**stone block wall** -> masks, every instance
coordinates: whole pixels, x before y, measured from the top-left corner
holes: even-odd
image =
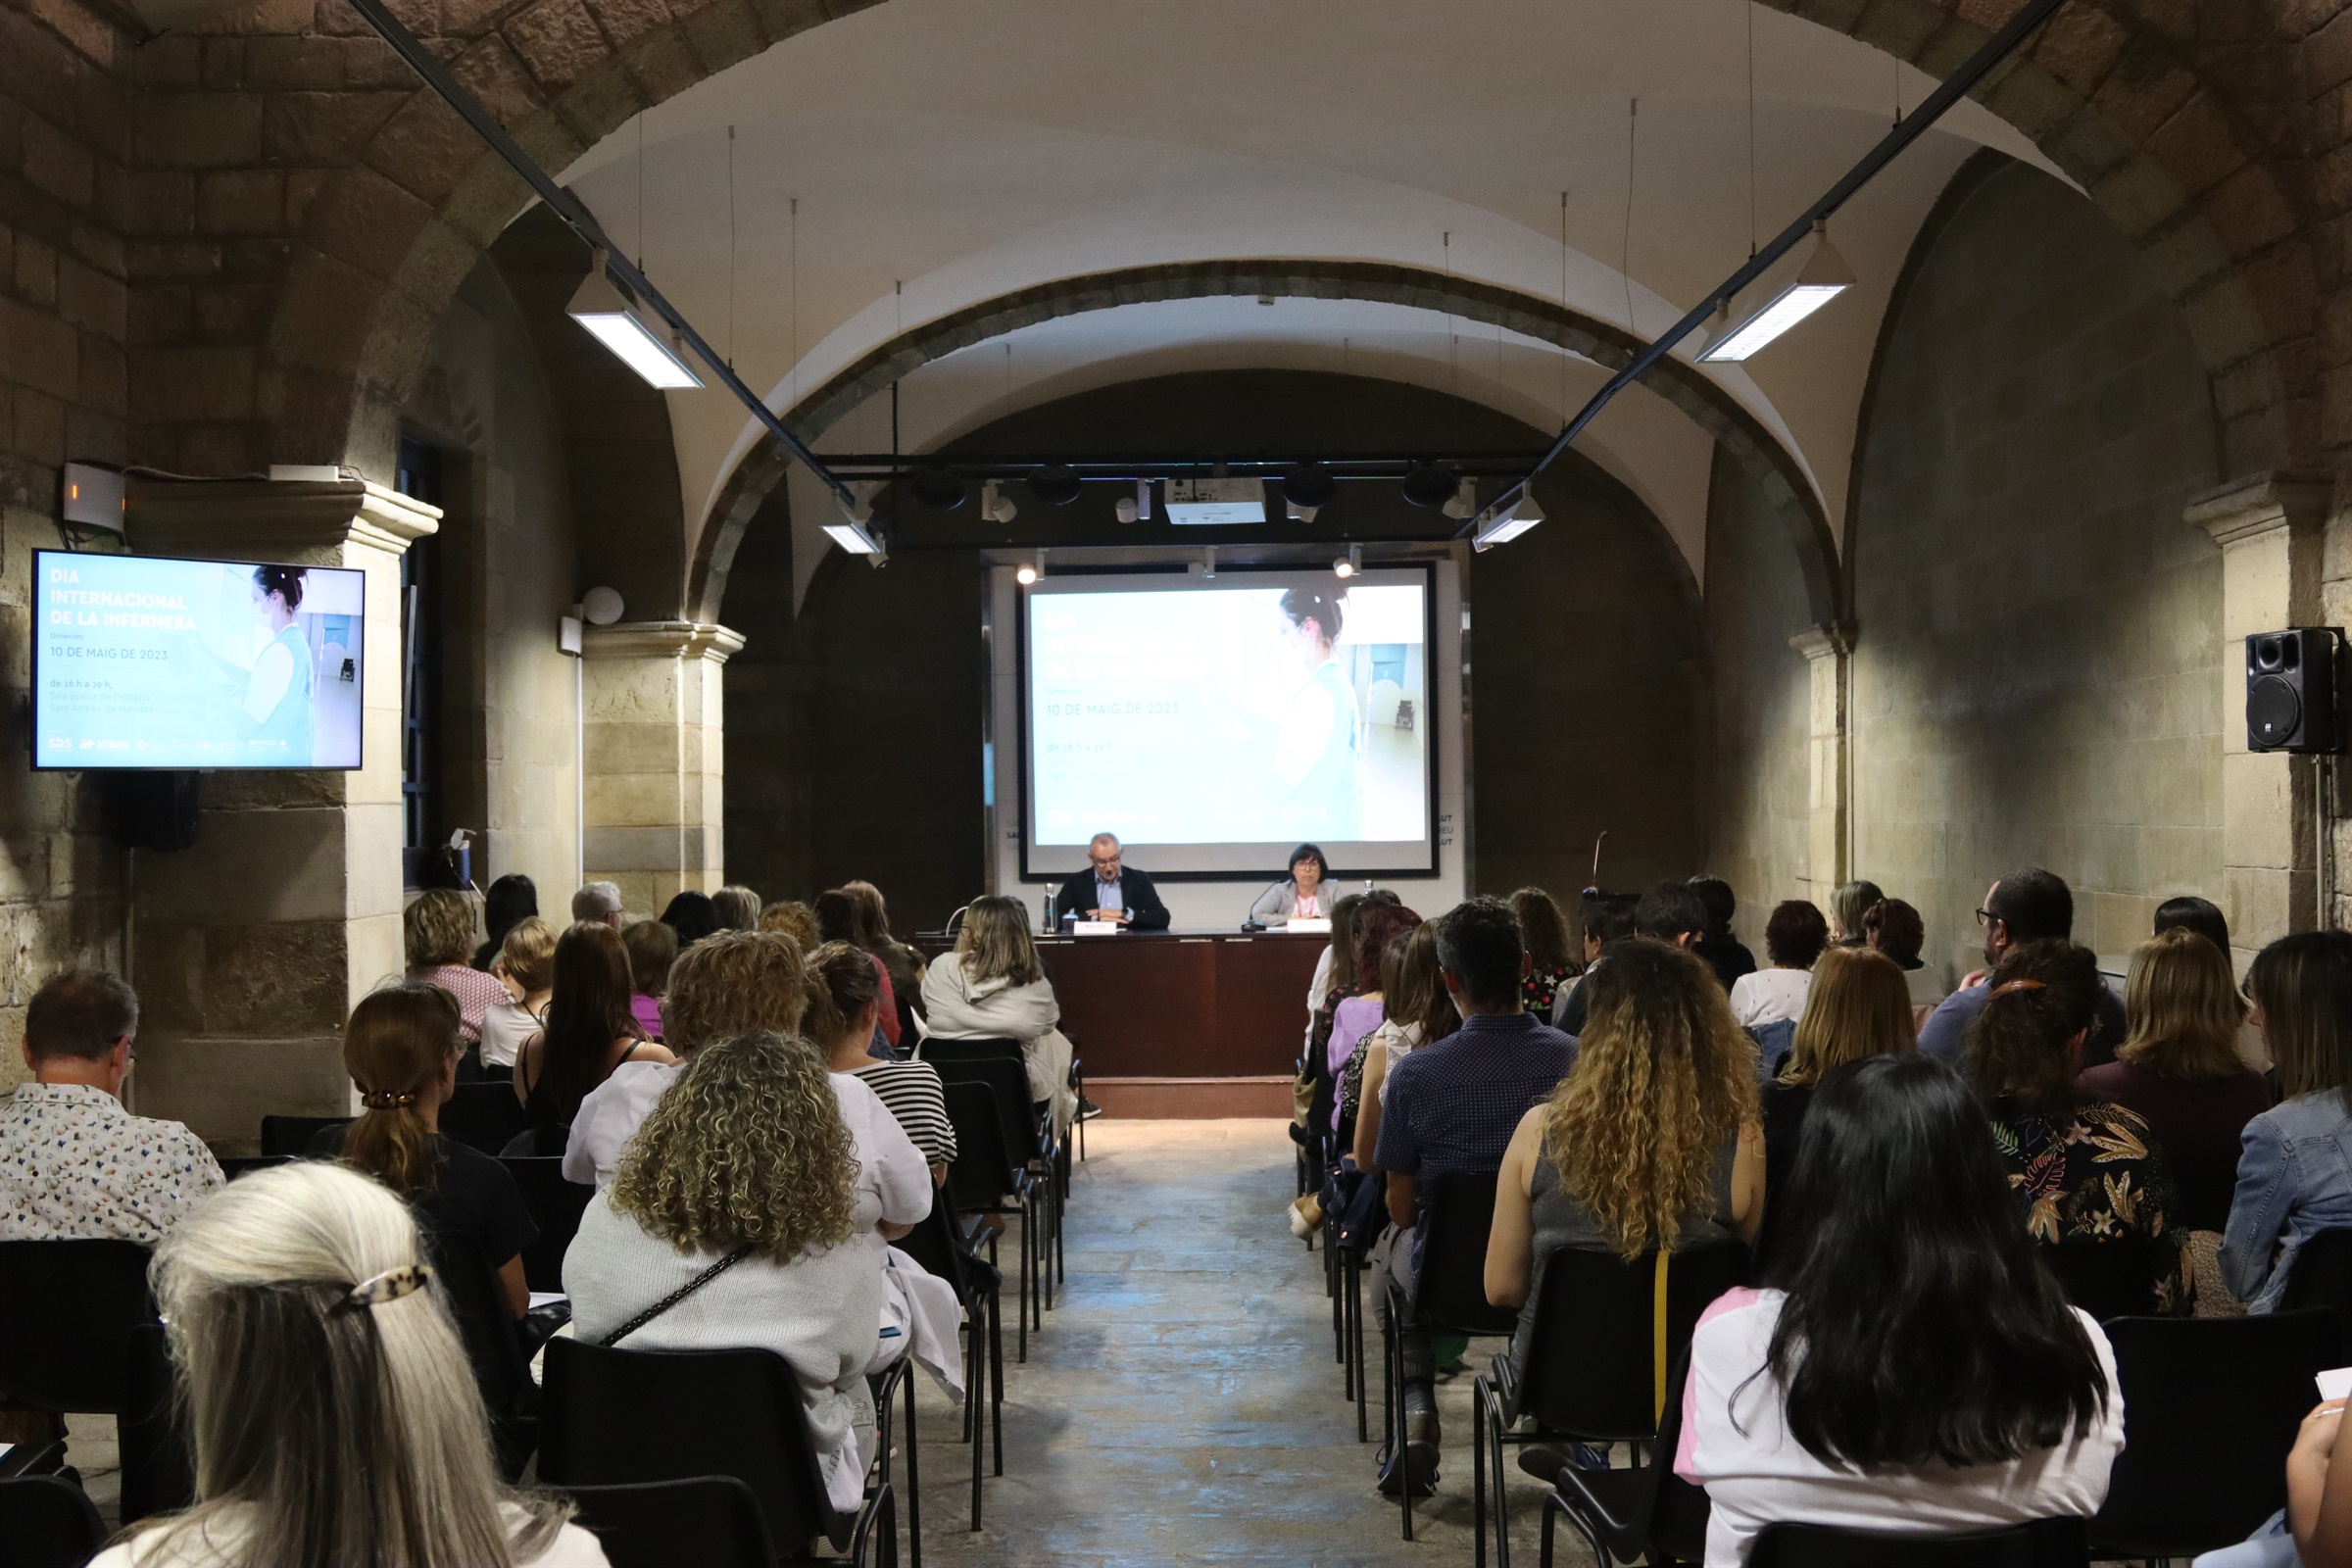
[[[2223,876],[2221,551],[2182,517],[2186,502],[2222,477],[2214,396],[2180,315],[2141,259],[2091,205],[2044,174],[2012,165],[1969,192],[1928,241],[1882,344],[1859,458],[1850,548],[1858,638],[1853,662],[1853,870],[1922,909],[1933,958],[1966,966],[1979,945],[1972,912],[2002,870],[2036,863],[2064,875],[2077,892],[2077,939],[2113,956],[2144,937],[2156,902],[2191,892],[2230,904]]]

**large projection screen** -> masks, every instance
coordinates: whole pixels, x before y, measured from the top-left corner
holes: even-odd
[[[1429,705],[1433,572],[1419,566],[1366,569],[1344,581],[1328,569],[1225,570],[1213,578],[1173,574],[1054,576],[1027,588],[1022,612],[1023,877],[1046,877],[1083,869],[1091,837],[1111,831],[1154,876],[1197,880],[1261,878],[1281,869],[1296,844],[1318,843],[1336,872],[1356,876],[1428,875],[1436,870],[1434,752]],[[1327,644],[1320,610],[1339,625]]]

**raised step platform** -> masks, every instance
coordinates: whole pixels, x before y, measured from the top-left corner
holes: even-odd
[[[1291,1077],[1281,1076],[1171,1077],[1118,1076],[1101,1078],[1090,1074],[1086,1081],[1087,1096],[1102,1106],[1106,1116],[1135,1119],[1204,1119],[1270,1118],[1289,1120],[1293,1113]]]

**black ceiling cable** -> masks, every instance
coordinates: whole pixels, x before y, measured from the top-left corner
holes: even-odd
[[[1508,488],[1462,525],[1454,537],[1468,537],[1494,518],[1507,514],[1539,474],[1563,456],[1575,439],[1620,391],[1635,382],[1802,240],[1924,132],[2064,4],[2066,0],[2028,0],[2026,5],[1819,199],[1667,330],[1615,373],[1570,420],[1524,480]]]
[[[767,431],[828,487],[845,508],[855,508],[858,498],[736,373],[731,364],[717,352],[616,247],[587,207],[554,180],[434,55],[378,0],[349,0],[353,8],[441,100],[457,113],[488,147],[520,175],[552,213],[603,258],[608,278],[667,324]]]

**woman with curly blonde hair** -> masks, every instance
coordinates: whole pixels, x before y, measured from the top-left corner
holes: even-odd
[[[564,1265],[578,1339],[639,1349],[768,1348],[795,1370],[834,1507],[854,1511],[861,1494],[874,1413],[863,1377],[875,1354],[885,1286],[874,1253],[857,1242],[857,1172],[852,1136],[814,1048],[797,1038],[760,1032],[701,1047],[646,1117],[611,1185],[590,1201]]]
[[[1549,1101],[1526,1112],[1503,1157],[1485,1271],[1487,1297],[1497,1305],[1524,1305],[1514,1353],[1524,1363],[1528,1333],[1538,1309],[1536,1286],[1551,1253],[1565,1247],[1609,1251],[1629,1260],[1661,1246],[1673,1250],[1731,1235],[1752,1242],[1762,1221],[1764,1175],[1752,1044],[1736,1020],[1709,966],[1689,952],[1651,939],[1634,937],[1611,949],[1609,961],[1591,970],[1589,1009],[1576,1062]]]

